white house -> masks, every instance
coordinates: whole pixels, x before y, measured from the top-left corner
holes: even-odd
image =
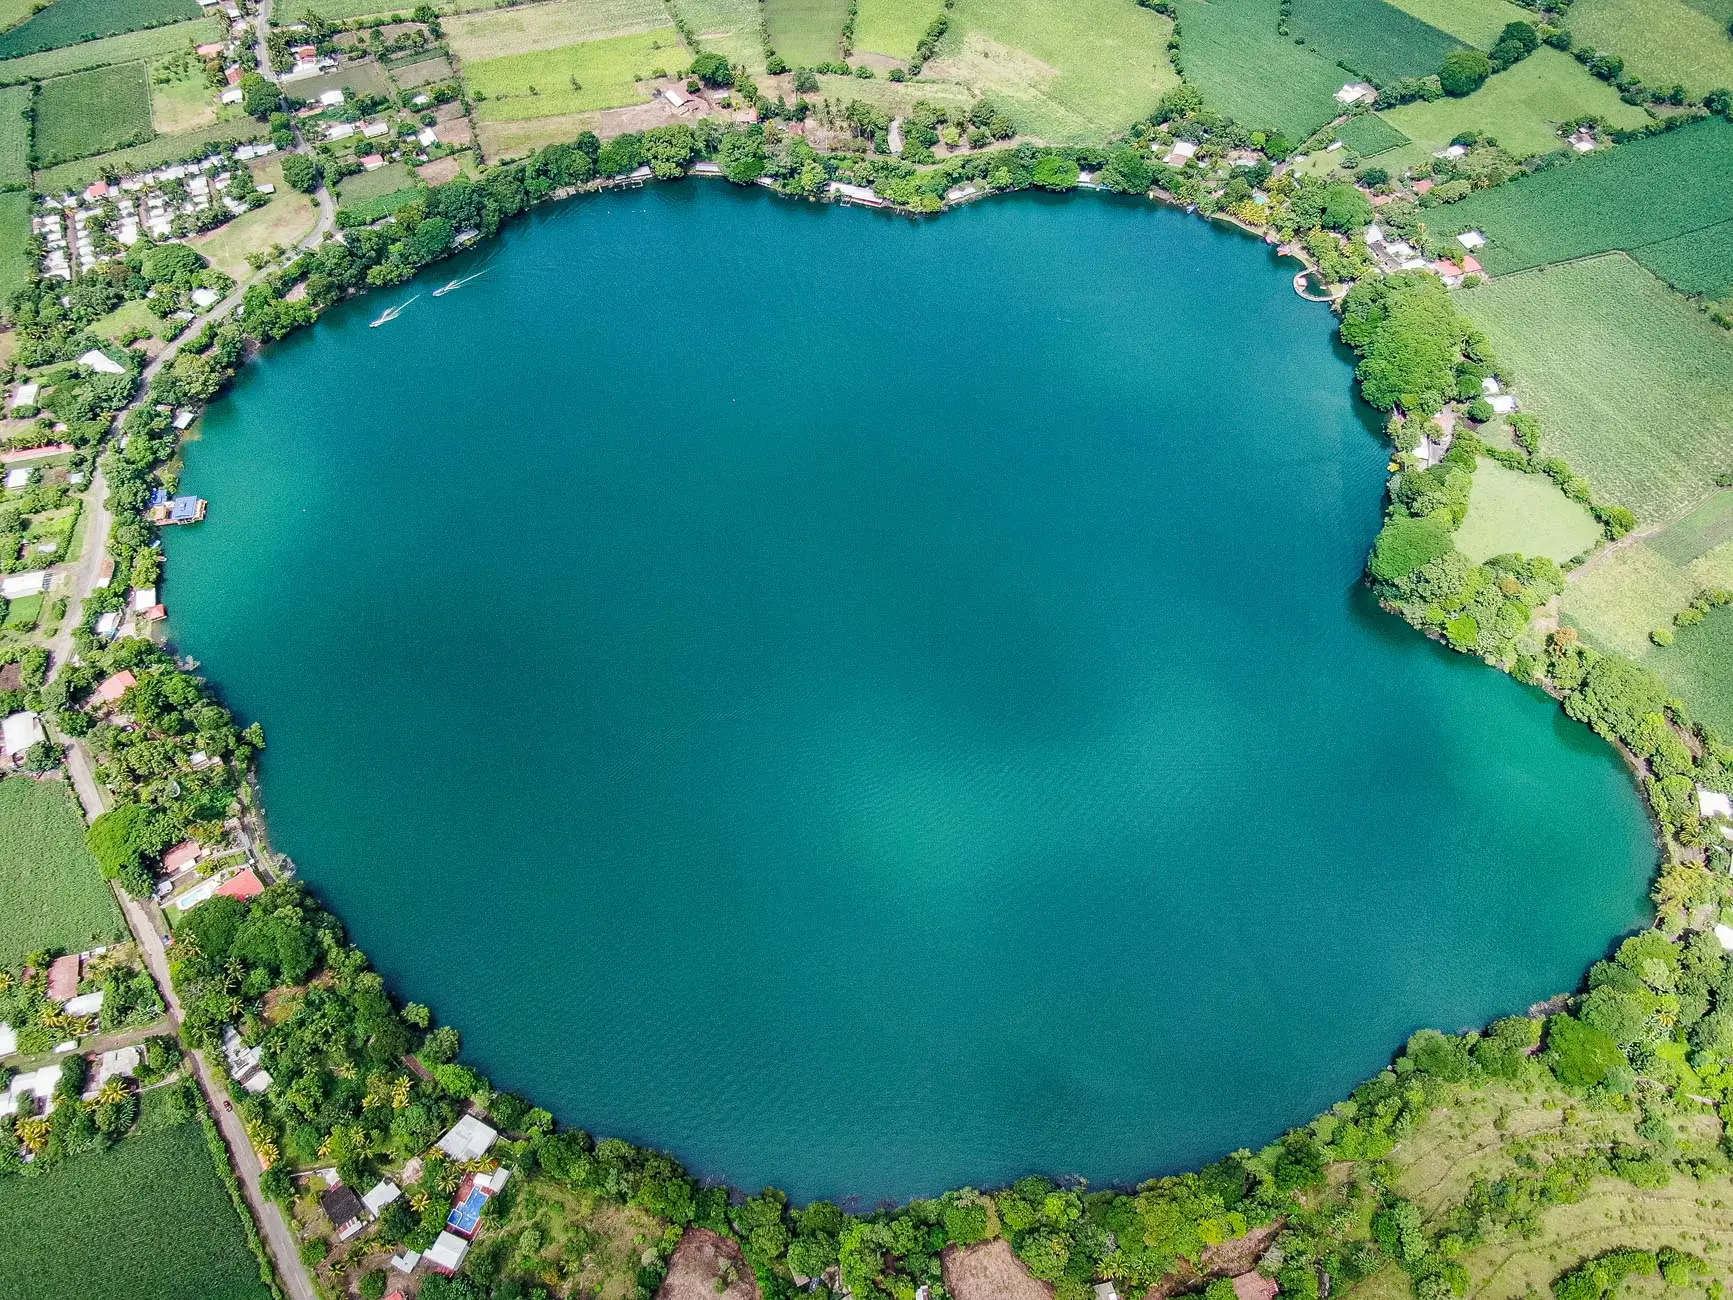
[[[91,993],[79,995],[68,1000],[64,1005],[65,1013],[75,1016],[87,1016],[99,1014],[106,994],[100,990]]]
[[[40,384],[33,382],[17,384],[8,404],[9,408],[15,408],[23,406],[35,406],[39,392]]]
[[[26,467],[16,467],[7,471],[4,480],[4,485],[7,490],[22,490],[30,484],[31,471]]]
[[[101,374],[119,375],[125,373],[125,367],[114,361],[99,349],[92,349],[78,357],[78,362]]]
[[[432,1269],[448,1275],[454,1274],[461,1265],[470,1247],[470,1242],[452,1232],[441,1232],[435,1243],[422,1256]]]
[[[1699,786],[1697,790],[1697,798],[1700,817],[1705,819],[1718,817],[1733,819],[1733,798],[1728,795]]]
[[[1516,411],[1518,405],[1515,397],[1508,394],[1499,394],[1488,399],[1488,404],[1497,415],[1508,415]]]
[[[1362,82],[1345,83],[1334,95],[1335,100],[1346,107],[1361,102],[1371,103],[1376,99],[1377,91],[1372,85]]]
[[[22,758],[32,746],[44,742],[46,735],[38,715],[29,711],[22,711],[6,717],[0,725],[0,756],[10,760]]]
[[[49,576],[39,568],[27,574],[8,574],[0,578],[0,595],[10,600],[16,600],[21,596],[39,596],[49,588]]]
[[[375,1219],[382,1209],[396,1200],[401,1196],[401,1189],[389,1179],[382,1179],[362,1197],[363,1206]]]
[[[1460,233],[1456,238],[1458,243],[1464,248],[1471,251],[1485,245],[1486,239],[1482,232],[1475,230]]]
[[[133,612],[143,612],[152,608],[157,604],[157,592],[154,586],[134,589],[131,605]]]
[[[438,1140],[436,1145],[455,1161],[465,1162],[477,1159],[489,1150],[498,1137],[497,1131],[472,1115],[466,1114]]]
[[[1198,147],[1195,143],[1190,141],[1181,140],[1176,142],[1162,160],[1166,166],[1183,167],[1197,154]]]
[[[339,88],[323,92],[319,97],[318,103],[327,107],[341,106],[345,101],[345,92]]]
[[[220,94],[219,99],[222,104],[236,104],[241,103],[245,94],[239,86],[226,89]]]

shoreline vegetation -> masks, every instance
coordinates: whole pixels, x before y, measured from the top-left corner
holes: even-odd
[[[669,1155],[572,1129],[458,1062],[462,1039],[424,1006],[396,1001],[333,916],[298,882],[276,881],[252,898],[213,897],[180,920],[171,963],[189,1045],[220,1053],[232,1028],[271,1076],[265,1090],[230,1089],[264,1172],[259,1185],[310,1231],[302,1263],[374,1300],[386,1290],[382,1247],[428,1250],[443,1231],[452,1195],[503,1163],[513,1184],[485,1201],[474,1245],[458,1278],[426,1277],[420,1293],[431,1300],[525,1297],[576,1288],[649,1298],[690,1229],[731,1240],[765,1300],[817,1285],[858,1297],[943,1300],[957,1253],[998,1239],[1061,1300],[1088,1300],[1102,1281],[1126,1295],[1199,1288],[1209,1300],[1232,1300],[1227,1274],[1255,1269],[1295,1300],[1317,1300],[1378,1277],[1399,1276],[1418,1300],[1466,1295],[1473,1248],[1538,1233],[1543,1211],[1584,1200],[1598,1179],[1657,1189],[1676,1177],[1719,1186],[1733,1167],[1733,967],[1714,928],[1730,905],[1724,838],[1698,793],[1733,785],[1733,748],[1637,663],[1587,647],[1555,614],[1566,568],[1554,559],[1505,554],[1474,564],[1454,546],[1481,460],[1551,480],[1616,542],[1637,522],[1552,455],[1533,416],[1498,421],[1486,398],[1512,379],[1430,270],[1378,274],[1358,234],[1374,211],[1361,189],[1279,168],[1296,149],[1276,134],[1238,128],[1183,84],[1111,148],[988,147],[926,169],[865,151],[890,124],[864,105],[849,109],[862,152],[822,155],[775,123],[678,125],[545,147],[522,161],[417,190],[387,213],[338,209],[343,236],[286,256],[245,288],[237,311],[187,336],[134,400],[143,369],[135,352],[111,349],[124,374],[59,373],[53,403],[85,467],[100,466],[116,521],[106,546],[120,580],[87,595],[68,662],[31,694],[69,744],[97,755],[96,777],[116,802],[90,829],[102,871],[130,894],[149,896],[163,852],[187,839],[215,842],[237,810],[258,821],[252,761],[266,741],[258,722],[241,727],[208,684],[147,637],[98,638],[97,619],[125,613],[127,589],[155,586],[162,564],[144,513],[156,490],[177,491],[183,413],[211,401],[255,349],[313,323],[323,309],[367,289],[401,284],[539,202],[694,172],[809,199],[866,201],[919,215],[999,191],[1101,188],[1216,215],[1295,256],[1318,285],[1343,286],[1341,338],[1357,352],[1360,395],[1389,418],[1393,476],[1366,577],[1386,609],[1443,643],[1542,689],[1624,754],[1655,820],[1658,849],[1654,926],[1624,939],[1572,995],[1463,1035],[1418,1031],[1385,1069],[1328,1111],[1257,1151],[1239,1150],[1202,1169],[1112,1190],[1030,1176],[996,1192],[964,1188],[863,1214],[698,1183]],[[1472,1107],[1489,1098],[1564,1115],[1569,1136],[1523,1146],[1517,1163],[1440,1206],[1400,1192],[1396,1147],[1441,1106]],[[1685,1284],[1728,1266],[1672,1245],[1572,1258],[1555,1281],[1558,1300],[1601,1300],[1629,1275]],[[312,1232],[310,1170],[329,1167],[356,1189],[392,1177],[404,1188],[353,1253]],[[39,297],[23,304],[21,352],[40,365],[72,360],[90,335]],[[1249,160],[1220,195],[1153,152],[1180,143]],[[447,1159],[432,1143],[465,1114],[485,1116],[502,1140],[471,1160]],[[935,109],[901,126],[927,154],[946,129],[1000,130]],[[180,293],[204,275],[200,258],[146,271]],[[1388,204],[1378,216],[1396,234],[1419,227],[1421,210]],[[0,1174],[25,1169],[12,1127],[0,1126]],[[1212,1267],[1214,1247],[1257,1240],[1253,1258]],[[285,175],[298,190],[321,189],[312,159]],[[746,95],[746,70],[705,64]]]

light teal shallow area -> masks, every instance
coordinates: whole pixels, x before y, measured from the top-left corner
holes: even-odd
[[[1338,1099],[1421,1025],[1464,1028],[1571,987],[1612,939],[1641,920],[1655,851],[1631,782],[1611,752],[1539,694],[1382,616],[1356,582],[1379,517],[1385,459],[1325,310],[1293,295],[1292,269],[1255,240],[1150,204],[1095,196],[994,200],[924,223],[688,181],[550,208],[413,284],[348,305],[256,361],[207,416],[182,482],[212,501],[209,522],[168,536],[171,630],[244,715],[266,723],[263,786],[275,837],[403,994],[464,1030],[466,1058],[573,1124],[669,1148],[701,1174],[865,1204],[1040,1171],[1128,1181],[1262,1142]],[[481,269],[483,276],[436,300],[432,287]]]

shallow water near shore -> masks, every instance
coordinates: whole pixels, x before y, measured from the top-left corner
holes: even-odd
[[[184,485],[212,501],[208,522],[166,536],[171,636],[269,737],[261,777],[273,835],[403,995],[464,1032],[464,1059],[572,1124],[671,1150],[700,1175],[866,1204],[1042,1171],[1126,1182],[1260,1144],[1340,1098],[1420,1026],[1462,1029],[1568,989],[1614,937],[1642,920],[1656,850],[1632,783],[1612,752],[1544,697],[1382,615],[1356,581],[1379,517],[1386,457],[1325,307],[1300,301],[1287,263],[1252,239],[1152,205],[1090,196],[993,200],[923,223],[691,181],[552,206],[409,285],[347,304],[250,364],[189,447]],[[436,300],[431,289],[484,268],[485,275]],[[367,323],[421,293],[394,322]]]

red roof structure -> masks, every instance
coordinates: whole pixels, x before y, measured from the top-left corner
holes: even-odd
[[[1276,1282],[1261,1275],[1253,1270],[1234,1277],[1232,1281],[1237,1300],[1272,1300],[1280,1292]]]
[[[239,65],[231,65],[226,69],[225,76],[228,85],[233,86],[238,85],[242,78],[242,73]]]
[[[1465,273],[1477,274],[1482,272],[1482,265],[1477,259],[1470,255],[1463,258],[1463,266]]]
[[[197,842],[188,840],[167,851],[162,860],[163,875],[173,875],[193,865],[199,857],[202,850]]]
[[[93,698],[100,703],[109,704],[117,702],[127,689],[136,684],[136,676],[129,670],[124,670],[108,677],[94,689]]]
[[[69,954],[57,958],[50,964],[47,986],[47,995],[50,1000],[62,1003],[76,996],[80,969],[79,956]]]
[[[88,186],[85,192],[87,198],[94,199],[105,197],[109,192],[109,187],[107,183],[99,180]]]
[[[1434,188],[1434,181],[1428,178],[1415,181],[1413,187],[1416,194],[1424,195]]]
[[[215,891],[217,895],[232,897],[245,901],[263,892],[264,886],[252,869],[247,868],[227,881]]]

